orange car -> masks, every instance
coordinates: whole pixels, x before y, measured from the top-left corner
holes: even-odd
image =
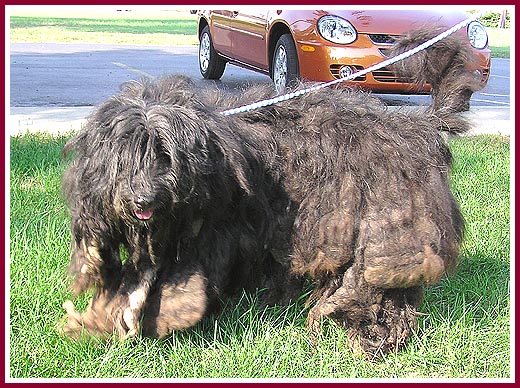
[[[239,66],[270,75],[278,91],[282,92],[289,85],[299,79],[315,81],[328,81],[347,76],[387,59],[385,53],[396,37],[410,30],[428,26],[441,25],[449,28],[468,18],[470,14],[460,11],[443,12],[426,10],[358,10],[325,11],[317,10],[262,10],[251,9],[244,11],[210,10],[199,11],[198,31],[199,35],[199,67],[204,79],[220,79],[228,62]],[[420,94],[429,92],[429,84],[420,87],[398,81],[391,70],[383,68],[353,79],[350,83],[380,93]],[[487,33],[483,25],[476,21],[456,33],[466,36],[475,53],[474,71],[480,79],[482,87],[487,83],[490,69],[490,51],[487,46],[488,40]]]

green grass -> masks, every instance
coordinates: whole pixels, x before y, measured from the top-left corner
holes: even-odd
[[[58,17],[50,17],[48,13],[40,15],[28,12],[15,14],[10,17],[10,42],[34,42],[38,43],[53,42],[82,42],[87,43],[161,45],[198,45],[197,32],[197,18],[186,11],[164,11],[149,15],[126,13],[95,14],[89,17],[79,17],[75,14],[60,13]],[[511,29],[488,28],[490,49],[493,57],[504,58],[509,58],[510,52]]]
[[[137,20],[129,19],[100,19],[78,18],[41,18],[21,17],[13,16],[10,20],[12,29],[23,28],[52,27],[58,26],[69,32],[96,32],[119,33],[145,34],[156,33],[176,34],[191,35],[196,34],[197,27],[196,20],[164,19]]]
[[[491,51],[493,58],[510,58],[510,44],[512,37],[513,31],[510,29],[488,28],[487,29],[489,37],[489,47]]]
[[[130,17],[116,17],[109,15],[102,18],[94,17],[85,18],[73,17],[54,17],[10,16],[10,28],[11,42],[34,42],[38,43],[53,42],[62,42],[69,43],[74,42],[116,44],[145,44],[168,45],[193,45],[198,43],[197,36],[197,18],[186,11],[185,13],[176,12],[171,14],[164,13],[160,19],[156,15],[142,19],[137,19]]]
[[[299,302],[286,308],[259,309],[254,296],[245,295],[240,304],[227,306],[221,315],[209,317],[190,330],[178,333],[163,341],[139,338],[125,342],[117,340],[78,342],[57,335],[56,325],[64,315],[61,305],[70,295],[65,274],[69,259],[70,236],[65,208],[60,196],[60,178],[64,168],[60,155],[66,137],[28,134],[10,138],[10,331],[9,376],[13,378],[305,378],[506,378],[510,377],[510,233],[510,158],[508,138],[488,136],[451,140],[454,155],[453,188],[467,222],[467,229],[459,270],[436,286],[427,289],[418,332],[412,336],[408,346],[397,354],[391,354],[373,363],[348,351],[345,330],[327,324],[315,348],[310,341],[305,325],[306,311]]]

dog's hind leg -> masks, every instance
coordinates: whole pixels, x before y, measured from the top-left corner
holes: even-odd
[[[314,306],[309,312],[306,325],[315,333],[320,330],[322,317],[327,317],[349,330],[350,347],[354,350],[359,350],[373,358],[390,350],[403,346],[407,338],[417,327],[417,317],[416,309],[422,301],[422,288],[416,287],[405,289],[382,290],[367,284],[362,275],[359,264],[355,264],[346,271],[342,277],[330,282],[321,291],[322,295]]]
[[[373,286],[385,289],[412,287],[437,284],[445,273],[455,265],[458,254],[458,245],[462,234],[459,217],[452,197],[446,184],[438,173],[431,171],[429,177],[425,178],[421,185],[411,181],[401,180],[396,184],[389,179],[384,185],[375,183],[374,191],[367,195],[365,213],[360,223],[357,249],[362,253],[364,279]]]
[[[367,262],[368,266],[364,272],[365,280],[370,284],[384,289],[395,288],[406,288],[421,285],[429,285],[436,284],[440,279],[445,271],[444,263],[441,257],[435,253],[429,245],[424,247],[423,251],[409,257],[391,256],[374,257]]]
[[[420,184],[403,178],[399,172],[392,178],[391,174],[385,173],[386,180],[374,180],[365,194],[356,239],[353,263],[343,274],[339,274],[319,286],[316,293],[319,299],[308,315],[308,324],[311,329],[318,330],[321,317],[328,317],[349,329],[353,346],[373,356],[404,345],[407,336],[417,327],[417,311],[422,299],[423,286],[438,282],[447,269],[455,264],[462,231],[461,219],[448,187],[441,174],[432,171]]]
[[[292,238],[293,248],[291,256],[291,263],[292,271],[299,276],[308,275],[313,279],[325,279],[342,272],[354,259],[356,237],[359,219],[357,215],[360,211],[361,202],[359,193],[350,177],[345,177],[343,183],[338,187],[332,182],[325,188],[310,190],[306,198],[300,205],[297,216],[294,222],[294,229]]]

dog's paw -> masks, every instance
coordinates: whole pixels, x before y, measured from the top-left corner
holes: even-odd
[[[396,352],[405,346],[407,340],[411,332],[408,324],[401,326],[397,326],[389,327],[383,324],[373,324],[358,328],[350,328],[348,333],[349,345],[353,352],[362,354],[370,359],[374,359],[380,357],[385,354],[392,351]]]
[[[66,314],[62,320],[58,325],[58,330],[60,334],[64,334],[71,337],[76,337],[83,329],[83,325],[81,315],[79,312],[77,312],[72,301],[67,299],[62,305],[66,312]]]
[[[110,316],[114,324],[114,331],[118,334],[119,338],[123,340],[137,336],[140,330],[140,320],[142,307],[133,305],[132,300],[132,294],[117,294],[110,302]]]
[[[138,335],[140,330],[140,326],[139,322],[140,316],[140,310],[130,309],[132,308],[126,308],[123,313],[123,320],[128,330],[122,337],[122,339],[126,339],[134,337]]]
[[[373,287],[366,283],[360,266],[353,266],[346,271],[338,288],[339,281],[331,282],[328,288],[322,290],[322,295],[315,305],[309,312],[307,320],[307,326],[314,337],[320,330],[320,324],[323,318],[328,318],[348,330],[351,350],[362,352],[371,358],[379,356],[392,350],[396,350],[403,347],[408,337],[417,328],[417,314],[416,309],[422,301],[423,291],[421,287],[385,290]]]
[[[353,350],[358,351],[373,359],[392,351],[396,352],[400,349],[404,347],[409,337],[417,328],[417,313],[414,307],[410,305],[400,306],[396,306],[387,300],[383,305],[379,307],[375,313],[376,319],[370,322],[362,322],[354,327],[349,327],[349,335],[350,345]]]
[[[104,338],[110,331],[112,326],[106,315],[99,310],[93,309],[91,301],[85,313],[81,313],[76,310],[72,301],[66,300],[62,306],[65,310],[66,314],[62,320],[58,324],[57,329],[60,334],[76,339],[93,337]]]

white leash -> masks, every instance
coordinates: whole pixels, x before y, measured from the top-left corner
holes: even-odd
[[[479,18],[483,14],[481,12],[459,23],[451,28],[431,39],[414,48],[400,54],[392,58],[383,61],[379,63],[345,77],[311,87],[286,94],[240,107],[231,109],[221,112],[222,115],[232,115],[251,111],[263,107],[268,106],[297,97],[307,93],[331,86],[343,82],[354,79],[358,77],[390,65],[407,58],[421,51],[426,49],[445,38],[463,28]]]

